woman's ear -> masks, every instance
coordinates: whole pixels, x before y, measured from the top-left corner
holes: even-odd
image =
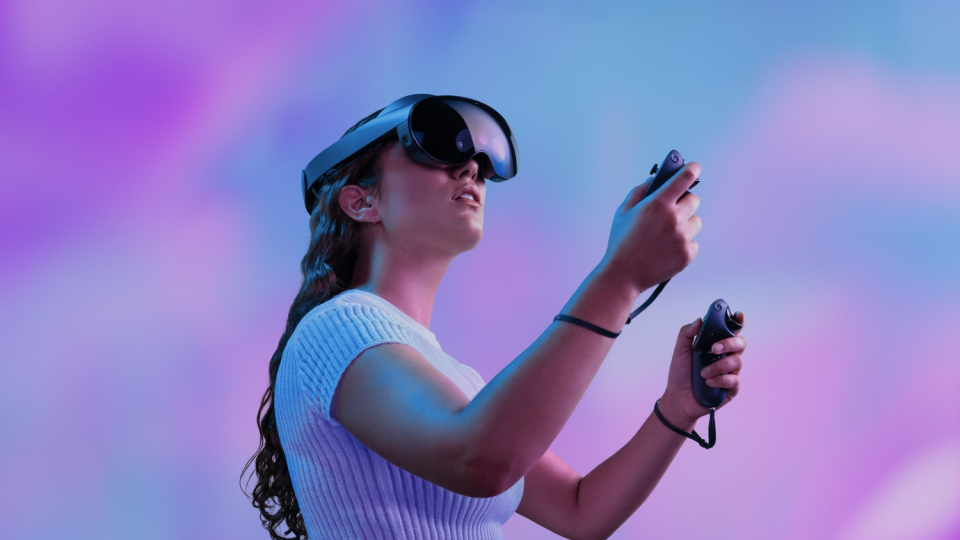
[[[342,188],[339,195],[339,203],[343,211],[354,220],[360,222],[372,222],[378,219],[378,214],[376,209],[373,205],[374,197],[358,186],[354,185],[347,185]]]

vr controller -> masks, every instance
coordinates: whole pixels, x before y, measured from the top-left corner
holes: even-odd
[[[684,166],[685,162],[681,154],[677,150],[672,150],[665,158],[660,166],[654,164],[650,174],[655,176],[652,182],[643,196],[645,198],[656,191]],[[699,182],[698,178],[689,188],[694,188]],[[686,195],[687,191],[681,198]]]
[[[701,372],[704,367],[727,356],[727,354],[714,354],[711,350],[713,345],[717,342],[735,335],[734,332],[742,329],[742,325],[736,321],[727,303],[721,298],[712,303],[703,320],[702,327],[693,344],[691,372],[692,370],[692,386],[695,397],[700,404],[707,408],[713,408],[719,406],[726,397],[726,389],[710,387],[706,384],[705,379],[701,376]]]

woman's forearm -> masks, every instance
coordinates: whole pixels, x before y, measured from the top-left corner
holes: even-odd
[[[578,499],[580,538],[607,538],[623,524],[643,503],[654,489],[684,443],[688,439],[670,430],[657,418],[651,407],[651,412],[639,430],[626,445],[584,477],[580,483]],[[694,429],[695,423],[683,420],[684,416],[675,411],[671,402],[661,397],[659,409],[669,423],[688,432]]]
[[[505,488],[516,482],[539,461],[566,423],[613,345],[614,340],[572,323],[554,320],[537,340],[489,382],[460,414],[460,418],[473,434],[474,455],[468,457],[472,462],[482,464],[501,475]],[[599,265],[584,281],[561,312],[587,321],[613,332],[620,332],[641,291]]]

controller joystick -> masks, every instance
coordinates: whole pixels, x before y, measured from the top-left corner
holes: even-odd
[[[654,164],[651,170],[650,174],[655,176],[644,195],[644,198],[655,192],[658,189],[672,177],[684,166],[685,162],[681,154],[675,150],[671,150],[660,165]],[[699,178],[689,187],[692,188],[699,183]],[[688,191],[680,197],[682,199],[690,191]]]
[[[725,322],[726,326],[734,332],[742,329],[743,325],[737,322],[732,312],[728,306],[725,312]]]
[[[692,362],[691,368],[692,374],[692,386],[695,398],[702,405],[707,408],[714,408],[720,405],[726,397],[726,389],[710,387],[706,383],[701,374],[702,368],[728,355],[726,354],[714,354],[711,350],[714,344],[724,339],[734,336],[736,332],[742,329],[742,325],[736,321],[727,303],[721,298],[712,303],[705,316],[699,333],[693,343]]]

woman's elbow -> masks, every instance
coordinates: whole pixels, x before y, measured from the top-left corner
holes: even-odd
[[[470,496],[481,498],[492,497],[502,494],[512,487],[520,478],[514,479],[514,466],[502,460],[479,458],[468,461],[465,467],[467,482],[472,487]]]

